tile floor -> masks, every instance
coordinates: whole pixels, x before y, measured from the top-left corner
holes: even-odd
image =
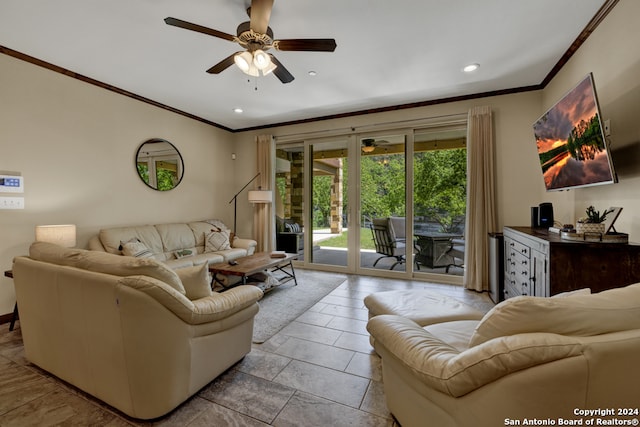
[[[494,306],[487,295],[465,290],[457,286],[349,275],[347,280],[322,300],[263,344],[254,344],[252,352],[241,361],[167,416],[147,423],[131,419],[71,386],[53,377],[25,360],[18,322],[14,332],[8,332],[8,324],[0,325],[0,426],[90,425],[95,426],[228,426],[397,426],[385,406],[380,361],[370,345],[366,328],[367,313],[362,298],[373,292],[396,289],[431,289],[459,299],[484,311]]]

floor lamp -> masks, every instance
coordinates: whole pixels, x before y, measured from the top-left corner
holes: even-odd
[[[254,203],[272,203],[272,194],[270,190],[261,190],[259,186],[259,190],[253,190],[249,192],[249,202]],[[236,235],[237,215],[237,198],[240,193],[246,188],[260,175],[259,171],[253,178],[236,193],[230,201],[229,204],[234,203],[234,217],[233,230],[234,236]]]

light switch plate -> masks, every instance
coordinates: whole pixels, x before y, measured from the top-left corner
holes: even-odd
[[[24,209],[24,197],[0,197],[0,209]]]

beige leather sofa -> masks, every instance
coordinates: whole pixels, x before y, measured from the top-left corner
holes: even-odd
[[[143,419],[156,418],[169,412],[250,352],[254,319],[262,292],[255,286],[239,286],[221,294],[211,292],[206,264],[174,270],[151,258],[136,258],[80,249],[68,249],[53,244],[39,242],[31,245],[29,255],[15,258],[13,267],[14,279],[26,357],[32,363],[114,407],[132,417]]]
[[[480,320],[463,320],[432,324],[424,328],[404,317],[393,315],[380,315],[369,320],[367,328],[375,340],[375,348],[382,359],[384,391],[389,409],[403,427],[422,426],[447,427],[521,425],[561,425],[558,420],[583,420],[570,425],[585,425],[587,419],[604,417],[582,415],[574,411],[616,408],[638,408],[640,390],[640,283],[625,288],[613,289],[596,294],[576,294],[562,298],[516,297],[500,303]],[[553,420],[556,424],[536,424],[534,420]],[[606,418],[632,419],[638,416],[615,416]]]
[[[254,239],[231,238],[229,249],[206,251],[205,237],[214,230],[218,228],[229,235],[230,231],[221,220],[213,219],[209,220],[180,223],[118,227],[102,229],[97,236],[93,236],[89,242],[89,249],[96,251],[102,251],[114,254],[122,255],[122,243],[137,239],[148,248],[154,259],[163,262],[173,269],[206,263],[215,263],[227,261],[253,254],[257,243]],[[179,258],[175,255],[184,250],[194,250],[194,255]]]

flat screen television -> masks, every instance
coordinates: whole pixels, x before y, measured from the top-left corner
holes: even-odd
[[[589,186],[615,183],[617,181],[610,154],[605,137],[592,74],[590,73],[537,120],[533,126],[542,173],[547,191],[552,191]]]

